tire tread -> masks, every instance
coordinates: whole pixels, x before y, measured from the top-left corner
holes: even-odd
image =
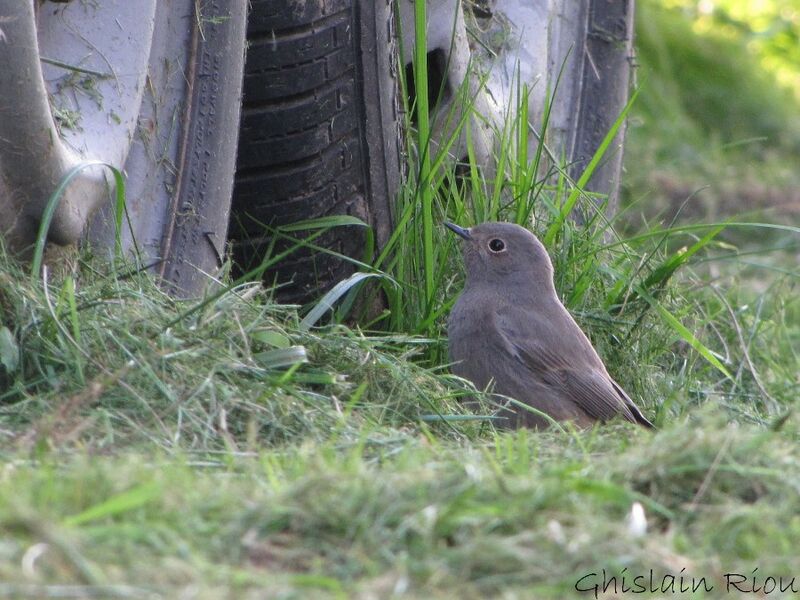
[[[360,0],[321,0],[295,4],[295,10],[287,10],[287,0],[253,0],[248,28],[249,49],[246,61],[237,171],[232,212],[231,237],[234,260],[241,272],[261,263],[263,251],[270,245],[270,236],[263,226],[274,227],[312,218],[341,214],[356,216],[369,224],[373,222],[368,153],[375,148],[368,145],[361,75],[359,25]],[[282,300],[297,301],[309,299],[351,272],[353,266],[331,255],[301,250],[282,260],[277,269],[265,275],[265,281],[295,282],[278,292]],[[333,228],[314,242],[341,254],[363,258],[364,227]],[[288,245],[278,241],[276,252]]]

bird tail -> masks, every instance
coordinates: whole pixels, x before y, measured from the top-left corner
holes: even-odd
[[[638,407],[619,384],[618,384],[611,378],[609,378],[617,393],[623,398],[626,405],[633,417],[632,421],[648,429],[656,429],[656,427],[646,418]]]

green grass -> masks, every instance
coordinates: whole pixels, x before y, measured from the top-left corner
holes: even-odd
[[[645,230],[620,236],[584,191],[540,150],[529,166],[522,117],[506,119],[491,182],[474,167],[457,179],[445,156],[459,128],[426,159],[409,145],[410,177],[401,195],[397,232],[376,263],[359,265],[385,293],[389,311],[373,322],[324,325],[328,303],[310,311],[278,305],[258,283],[230,284],[201,300],[179,301],[168,296],[133,264],[101,262],[84,251],[70,264],[27,272],[0,254],[0,455],[4,460],[0,490],[0,597],[262,598],[266,597],[573,598],[578,580],[590,591],[606,577],[665,576],[705,578],[712,591],[695,597],[726,597],[726,573],[790,578],[800,572],[799,423],[794,408],[800,389],[800,302],[797,261],[788,260],[800,230],[784,225],[787,244],[776,243],[769,225],[649,223]],[[444,322],[463,279],[455,240],[435,223],[446,218],[467,225],[494,217],[526,222],[548,243],[560,295],[593,341],[611,371],[659,427],[652,433],[622,422],[586,431],[495,431],[489,398],[473,413],[459,403],[469,385],[447,374]],[[332,292],[352,307],[353,294],[375,293],[355,279]],[[456,92],[466,110],[449,116],[470,132],[468,86]],[[645,534],[628,520],[640,504],[647,522]],[[584,226],[564,217],[575,209],[586,214]],[[341,222],[335,219],[313,223],[316,232]],[[417,145],[430,138],[419,119]],[[750,239],[744,251],[733,242]]]
[[[73,585],[87,596],[92,590],[128,586],[173,597],[193,589],[202,597],[352,597],[356,595],[426,597],[571,597],[580,577],[605,569],[610,575],[655,573],[704,577],[718,590],[724,589],[724,573],[792,576],[800,566],[795,550],[799,537],[796,446],[795,422],[787,424],[787,433],[727,424],[716,417],[679,422],[653,436],[620,424],[589,435],[521,432],[448,443],[434,437],[424,444],[409,432],[347,446],[334,441],[248,455],[193,456],[133,455],[19,458],[5,470],[0,523],[5,542],[0,564],[4,590],[35,590],[43,596],[58,585]],[[626,521],[636,501],[644,507],[648,533],[639,536]]]
[[[667,219],[691,196],[680,217],[688,222],[700,219],[718,219],[734,214],[756,211],[760,218],[797,223],[800,193],[797,163],[800,157],[800,96],[795,84],[800,80],[800,59],[793,38],[797,28],[790,21],[797,8],[790,2],[757,3],[728,0],[714,3],[714,14],[701,14],[697,2],[680,0],[641,0],[636,7],[637,75],[646,82],[638,101],[633,107],[627,133],[624,187],[626,201],[635,204],[628,220],[640,228],[639,212],[652,219],[665,214]],[[780,84],[776,72],[795,82],[794,90]],[[764,63],[776,67],[771,70],[763,68]]]
[[[726,379],[650,310],[637,325],[636,313],[612,314],[600,302],[603,277],[579,295],[582,258],[560,273],[560,288],[583,299],[572,304],[612,370],[660,423],[655,435],[622,422],[587,432],[495,432],[486,418],[474,418],[457,403],[465,388],[442,368],[422,368],[413,359],[441,341],[393,334],[367,335],[343,326],[304,331],[294,308],[276,305],[257,285],[243,285],[204,305],[170,299],[142,274],[113,270],[87,257],[78,270],[49,275],[46,289],[5,260],[0,279],[2,318],[21,354],[0,395],[0,451],[6,463],[0,495],[1,592],[12,597],[48,597],[69,589],[76,597],[175,596],[194,589],[200,597],[487,597],[569,598],[579,577],[606,569],[609,575],[687,572],[722,590],[725,572],[791,575],[800,567],[793,549],[800,540],[797,457],[798,421],[789,412],[798,393],[799,301],[791,293],[798,273],[776,279],[771,290],[757,297],[741,284],[738,266],[710,285],[699,262],[660,293],[661,301],[722,359],[735,380]],[[633,534],[626,521],[635,501],[643,505],[649,529],[644,537]],[[577,251],[565,241],[555,258]],[[627,300],[644,311],[647,302]]]

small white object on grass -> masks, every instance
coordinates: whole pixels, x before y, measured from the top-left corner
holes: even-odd
[[[634,537],[641,537],[645,535],[647,531],[647,521],[644,509],[640,502],[637,501],[632,504],[631,509],[626,521],[627,521],[628,532]]]
[[[35,577],[37,574],[35,568],[36,561],[49,550],[49,545],[45,543],[36,543],[27,549],[22,557],[21,564],[22,570],[25,575],[29,577]]]
[[[559,544],[564,544],[567,539],[562,526],[559,521],[555,520],[550,520],[547,524],[547,528],[548,536],[551,540]]]

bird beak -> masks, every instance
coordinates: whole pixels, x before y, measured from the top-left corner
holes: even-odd
[[[444,222],[444,225],[452,231],[462,238],[466,240],[470,240],[471,238],[470,230],[467,228],[463,228],[452,223],[448,222]]]

